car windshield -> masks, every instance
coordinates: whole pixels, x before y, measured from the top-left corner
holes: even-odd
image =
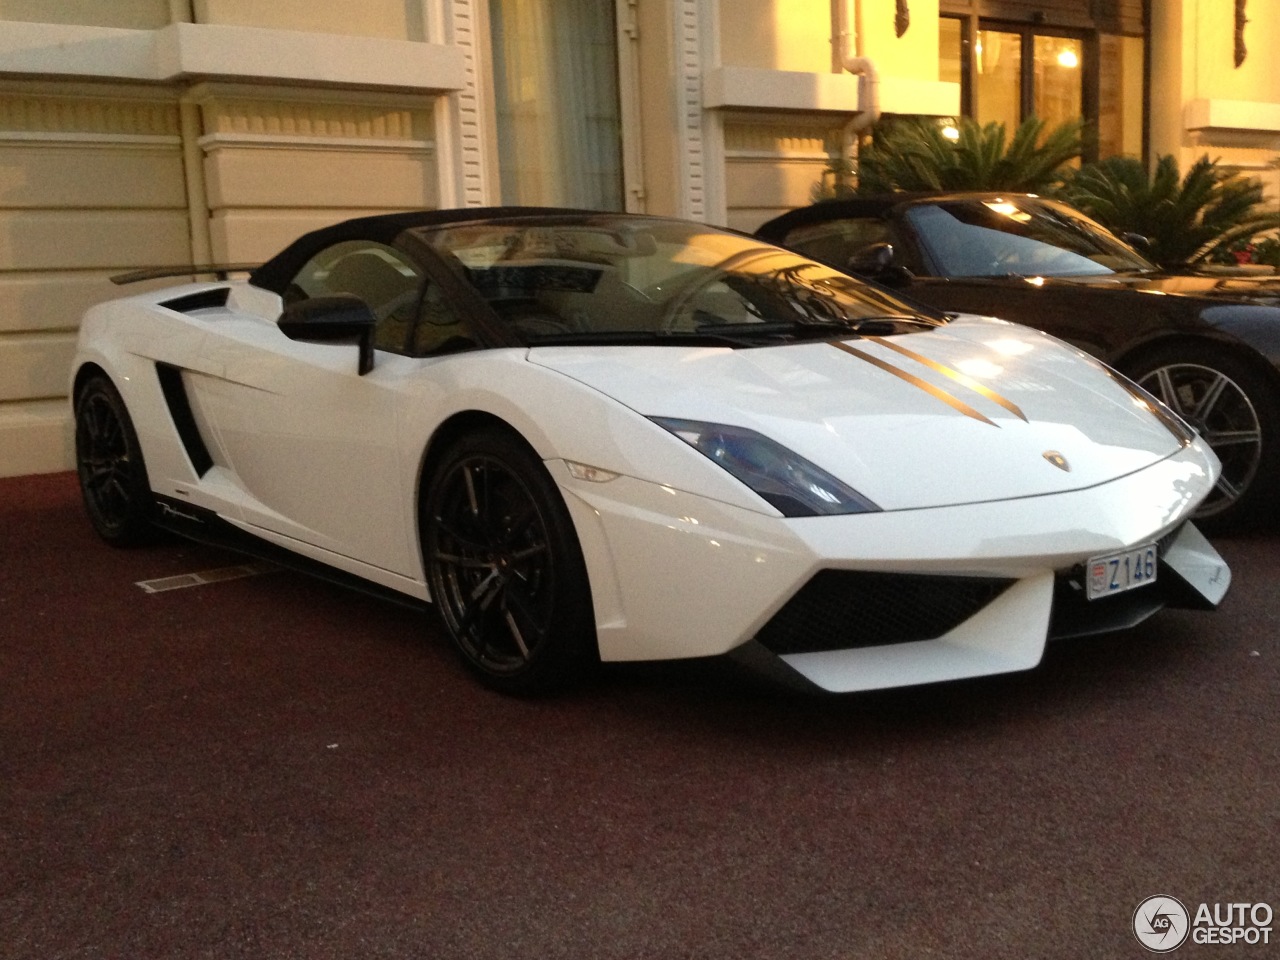
[[[1031,198],[1016,197],[949,201],[912,206],[905,215],[937,271],[941,276],[1078,276],[1150,271],[1156,268],[1119,241],[1098,224],[1066,206]]]
[[[586,217],[471,223],[420,231],[420,236],[456,267],[497,313],[530,343],[680,342],[699,339],[742,347],[814,337],[854,336],[864,324],[875,324],[876,335],[908,332],[945,321],[940,315],[921,315],[921,308],[821,264],[742,235],[679,221],[603,215]]]

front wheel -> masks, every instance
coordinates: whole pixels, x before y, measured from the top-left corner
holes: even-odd
[[[152,523],[154,501],[136,432],[120,394],[106,376],[91,377],[79,392],[75,405],[75,446],[78,477],[87,513],[96,533],[113,546],[131,546],[151,541],[156,533]]]
[[[1196,512],[1196,522],[1209,531],[1235,529],[1274,513],[1277,484],[1280,480],[1280,405],[1275,388],[1260,374],[1234,356],[1212,348],[1168,348],[1147,357],[1130,374],[1136,381],[1191,424],[1223,463],[1220,479]]]
[[[421,517],[423,550],[430,592],[446,628],[466,664],[485,684],[504,693],[528,695],[549,693],[579,678],[595,657],[594,621],[585,566],[567,509],[545,467],[519,439],[502,430],[487,430],[465,437],[449,449],[433,472],[423,498]]]

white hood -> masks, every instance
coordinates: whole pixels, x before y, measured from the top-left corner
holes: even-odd
[[[530,350],[529,360],[580,381],[645,415],[706,421],[751,428],[780,443],[840,478],[885,510],[910,509],[1057,493],[1092,486],[1140,470],[1175,453],[1185,445],[1167,412],[1154,413],[1112,373],[1093,360],[1039,331],[990,319],[964,317],[942,328],[917,334],[742,349],[691,347],[549,347]]]

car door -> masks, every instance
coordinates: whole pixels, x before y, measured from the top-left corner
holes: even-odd
[[[376,317],[374,369],[360,376],[355,345],[304,342],[288,339],[270,319],[228,321],[209,333],[203,348],[200,367],[214,376],[201,377],[199,402],[212,416],[232,473],[242,490],[241,518],[250,528],[399,575],[414,575],[418,561],[406,467],[397,439],[401,383],[420,365],[403,351],[421,298],[423,271],[406,254],[392,247],[367,241],[344,241],[317,254],[300,270],[285,295],[285,301],[341,293],[352,293],[369,303]]]
[[[1095,356],[1107,357],[1134,338],[1136,332],[1115,295],[1126,296],[1122,291],[1092,291],[1082,285],[1045,278],[1019,278],[916,277],[906,288],[907,292],[922,302],[945,311],[993,316],[1043,330]]]

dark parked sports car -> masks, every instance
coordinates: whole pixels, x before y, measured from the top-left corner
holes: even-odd
[[[792,211],[760,227],[759,237],[839,268],[873,279],[944,311],[986,314],[1038,327],[1102,359],[1134,379],[1196,427],[1223,462],[1222,478],[1197,515],[1203,526],[1219,530],[1273,515],[1280,467],[1280,278],[1162,271],[1103,228],[1067,205],[1029,195],[957,193],[941,195],[902,195],[828,202]]]

